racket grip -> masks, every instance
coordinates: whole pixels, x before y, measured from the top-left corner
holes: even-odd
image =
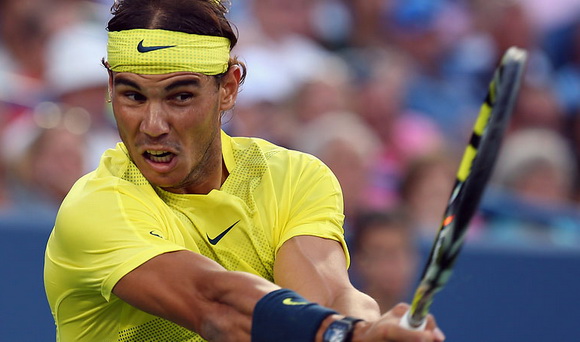
[[[409,330],[416,331],[424,331],[427,323],[427,322],[426,318],[419,326],[415,327],[414,327],[409,324],[410,320],[410,310],[409,309],[401,319],[399,325],[404,328]]]

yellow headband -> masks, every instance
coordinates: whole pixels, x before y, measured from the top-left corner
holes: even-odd
[[[162,74],[187,71],[211,75],[216,75],[227,71],[230,51],[230,43],[228,39],[223,37],[199,35],[158,29],[135,29],[131,30],[108,32],[107,58],[112,71],[119,72],[128,72],[140,74]]]

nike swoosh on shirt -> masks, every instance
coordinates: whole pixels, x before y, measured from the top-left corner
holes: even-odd
[[[213,239],[209,237],[209,236],[206,232],[206,235],[210,244],[215,245],[237,224],[241,221],[239,220],[233,224]]]
[[[156,231],[154,230],[153,230],[149,232],[151,235],[164,239],[162,235]]]
[[[144,46],[143,44],[144,40],[141,40],[138,45],[137,48],[138,52],[143,53],[145,53],[162,49],[165,49],[174,47],[177,45],[165,46]]]

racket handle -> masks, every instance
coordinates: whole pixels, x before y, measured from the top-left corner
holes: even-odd
[[[399,325],[404,328],[409,330],[416,331],[424,331],[427,323],[427,322],[426,318],[419,326],[415,327],[414,327],[409,324],[410,320],[410,310],[409,309],[401,319]]]

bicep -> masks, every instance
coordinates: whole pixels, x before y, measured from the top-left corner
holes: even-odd
[[[346,255],[341,243],[334,240],[311,236],[296,236],[283,244],[277,255],[274,268],[275,282],[279,285],[293,290],[310,300],[333,309],[344,314],[370,320],[378,319],[380,313],[377,303],[369,296],[357,290],[351,283],[348,275]]]

